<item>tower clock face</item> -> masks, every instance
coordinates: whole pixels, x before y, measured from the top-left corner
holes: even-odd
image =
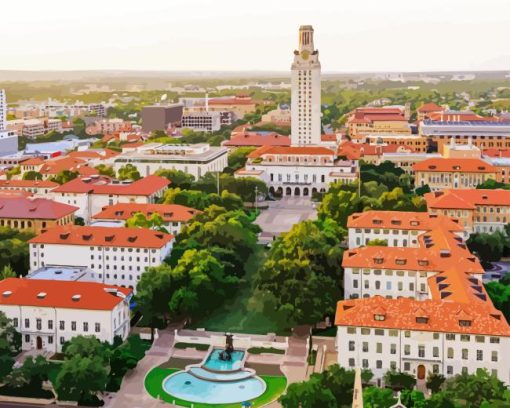
[[[302,58],[305,60],[307,60],[308,59],[310,54],[309,55],[309,51],[305,50],[304,49],[301,53]]]

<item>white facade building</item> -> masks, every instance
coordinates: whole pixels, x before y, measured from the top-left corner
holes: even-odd
[[[8,278],[0,282],[0,310],[12,321],[15,328],[22,336],[22,350],[29,350],[33,349],[44,350],[51,353],[60,352],[64,343],[79,335],[94,336],[99,340],[113,344],[116,335],[126,340],[130,330],[130,320],[129,303],[133,292],[129,289],[88,282],[77,282]]]
[[[253,177],[264,181],[268,187],[271,194],[279,196],[309,196],[317,192],[324,192],[329,188],[329,184],[335,182],[351,183],[358,178],[358,166],[357,161],[341,160],[336,160],[336,153],[328,148],[316,146],[304,146],[300,147],[294,146],[287,147],[269,146],[263,146],[249,154],[245,168],[239,170],[235,173],[235,177]]]
[[[18,149],[18,136],[16,132],[12,130],[7,130],[7,108],[6,95],[4,90],[0,88],[0,156],[11,155],[17,153]]]
[[[202,111],[198,112],[190,112],[183,115],[181,121],[181,128],[188,128],[197,131],[212,132],[217,131],[221,129],[222,121],[222,113],[217,111]]]
[[[313,37],[314,31],[311,25],[300,26],[299,33],[299,49],[294,52],[294,60],[291,67],[291,140],[292,145],[321,145],[321,67],[318,56],[318,50],[315,49]]]
[[[418,238],[421,234],[441,226],[448,230],[453,232],[461,238],[467,238],[467,234],[459,223],[445,216],[423,213],[425,212],[377,211],[368,211],[361,213],[356,213],[350,216],[348,220],[348,244],[350,249],[367,245],[370,241],[377,240],[385,240],[388,247],[419,247],[420,245]]]
[[[141,228],[127,228],[123,227],[115,228],[92,226],[64,226],[53,228],[30,240],[30,272],[46,266],[75,266],[86,267],[98,275],[91,278],[105,283],[134,289],[142,274],[146,268],[159,266],[170,253],[174,240],[174,236],[149,229]]]
[[[188,145],[168,144],[152,143],[147,144],[128,152],[124,152],[113,159],[113,166],[116,171],[121,167],[129,163],[134,164],[142,176],[147,176],[153,174],[157,171],[167,169],[179,170],[192,175],[197,179],[203,176],[208,172],[222,172],[224,168],[228,166],[228,148],[212,146],[206,143]]]
[[[510,360],[506,357],[510,348],[510,330],[503,315],[499,311],[482,306],[432,300],[421,301],[404,298],[388,300],[378,296],[366,299],[347,300],[338,303],[336,322],[338,329],[336,344],[338,352],[338,362],[342,367],[352,368],[359,366],[372,369],[378,385],[388,370],[393,369],[414,375],[420,381],[424,382],[429,373],[438,373],[448,377],[465,372],[473,375],[478,368],[484,368],[506,383],[510,383]]]
[[[166,178],[155,176],[149,176],[133,182],[120,182],[105,176],[93,176],[87,177],[77,178],[52,190],[49,197],[55,201],[80,207],[75,215],[84,219],[85,223],[88,223],[93,215],[101,211],[105,206],[114,205],[120,203],[129,203],[148,204],[155,203],[158,199],[162,197],[167,188],[170,183]]]

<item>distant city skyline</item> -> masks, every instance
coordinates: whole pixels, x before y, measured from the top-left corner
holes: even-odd
[[[144,3],[136,2],[123,3],[89,0],[84,7],[75,8],[60,0],[37,1],[29,0],[23,3],[9,2],[2,6],[3,18],[0,31],[4,39],[0,70],[110,70],[215,71],[286,71],[290,69],[291,51],[298,47],[297,28],[307,23],[314,26],[317,47],[320,51],[323,71],[330,72],[510,70],[510,52],[502,44],[510,33],[507,17],[510,13],[510,3],[506,0],[488,0],[481,4],[476,0],[430,0],[426,2],[413,2],[405,0],[361,0],[356,2],[284,0],[278,2],[263,0],[250,4],[248,9],[231,0],[150,0]]]

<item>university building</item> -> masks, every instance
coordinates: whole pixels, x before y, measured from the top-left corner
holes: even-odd
[[[130,318],[129,303],[132,296],[131,289],[123,288],[91,282],[78,282],[9,278],[0,281],[0,309],[12,322],[15,329],[21,334],[22,342],[22,350],[27,351],[33,349],[44,350],[50,353],[61,352],[63,344],[78,335],[93,336],[99,340],[113,344],[116,335],[125,340],[130,332]]]
[[[103,283],[125,287],[134,289],[142,274],[149,267],[156,267],[162,264],[165,258],[170,254],[174,240],[173,235],[143,228],[130,228],[120,227],[116,228],[93,226],[65,226],[53,228],[37,236],[29,241],[30,247],[30,272],[46,266],[75,266],[88,267],[95,275],[91,277]]]

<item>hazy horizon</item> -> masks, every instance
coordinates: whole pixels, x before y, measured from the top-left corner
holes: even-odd
[[[510,69],[510,52],[501,46],[501,41],[510,34],[508,19],[510,4],[507,0],[486,0],[482,5],[476,0],[430,0],[425,3],[402,0],[362,0],[352,3],[325,0],[319,4],[303,0],[259,1],[249,6],[248,10],[232,0],[150,0],[144,3],[119,3],[90,0],[78,10],[62,0],[28,1],[21,3],[9,2],[2,6],[4,17],[0,30],[4,39],[0,70],[41,71],[108,71],[283,72],[289,70],[293,51],[297,46],[297,29],[302,24],[312,24],[315,29],[315,45],[319,50],[323,71],[331,73],[499,71]]]

